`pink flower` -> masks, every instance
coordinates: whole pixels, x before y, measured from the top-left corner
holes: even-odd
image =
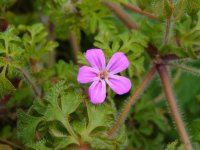
[[[90,99],[93,104],[98,104],[103,103],[106,97],[106,82],[114,92],[120,95],[121,95],[128,92],[131,88],[131,81],[127,78],[122,76],[116,75],[118,73],[128,68],[129,64],[129,62],[126,56],[122,52],[118,52],[113,55],[106,66],[106,62],[104,54],[102,50],[100,49],[91,49],[87,51],[85,56],[88,62],[90,63],[91,67],[86,66],[80,67],[77,79],[79,83],[88,83],[92,82],[91,86],[89,88],[89,93]]]

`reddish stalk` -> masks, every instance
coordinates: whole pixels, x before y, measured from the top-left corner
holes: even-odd
[[[158,17],[153,14],[142,10],[138,7],[131,4],[127,4],[122,2],[121,5],[127,9],[139,14],[140,14],[154,20],[158,20]]]
[[[172,89],[170,83],[170,81],[167,70],[165,66],[161,64],[157,66],[157,70],[160,76],[161,80],[164,90],[171,113],[172,117],[175,122],[176,126],[182,142],[186,150],[192,150],[192,145],[191,143],[185,127],[184,128],[184,124],[182,120],[179,112],[178,109],[175,98],[174,97]]]
[[[153,76],[155,73],[156,69],[156,65],[153,65],[146,77],[140,85],[136,90],[129,100],[126,104],[122,112],[119,116],[113,127],[108,131],[108,136],[111,137],[116,133],[120,126],[122,124],[126,117],[131,107],[136,100],[140,94],[145,88],[151,80]]]
[[[103,1],[103,4],[113,11],[129,29],[138,29],[137,25],[128,14],[124,12],[120,6],[114,3],[107,1]]]
[[[42,93],[41,90],[35,83],[31,78],[27,71],[23,69],[19,69],[19,70],[23,75],[24,77],[28,82],[32,88],[36,96],[41,97],[42,97]]]

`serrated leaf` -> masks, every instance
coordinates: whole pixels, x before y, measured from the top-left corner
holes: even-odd
[[[109,126],[111,123],[112,125],[112,119],[114,119],[113,112],[114,110],[108,106],[106,105],[101,105],[97,106],[89,104],[88,103],[87,111],[88,109],[88,114],[89,122],[87,127],[88,133],[93,132],[91,131],[98,127],[105,127],[105,128]]]
[[[75,139],[70,136],[66,136],[68,137],[60,138],[56,138],[55,141],[55,145],[57,150],[65,148],[70,145],[72,144],[76,144],[78,143],[74,140]]]
[[[33,143],[35,135],[35,132],[38,125],[43,119],[42,117],[34,117],[30,115],[29,115],[23,111],[22,110],[18,110],[17,112],[18,122],[17,129],[18,127],[18,136],[21,141],[25,144],[29,144]]]
[[[186,10],[187,4],[187,0],[177,0],[174,7],[174,11],[173,16],[174,14],[175,19],[177,19],[177,20],[181,18],[186,11],[187,9]]]
[[[26,144],[28,145],[26,146],[35,150],[53,150],[53,148],[47,147],[46,144],[46,140],[43,139],[43,140],[33,143]]]
[[[0,76],[0,97],[4,96],[5,94],[9,94],[15,91],[15,88],[11,82],[1,73]]]
[[[80,134],[85,131],[83,130],[86,130],[87,122],[86,124],[86,119],[84,118],[80,121],[74,121],[72,127],[73,125],[74,130],[78,133]]]
[[[61,99],[61,102],[62,110],[66,116],[67,115],[68,115],[74,112],[78,107],[81,102],[81,96],[79,95],[75,95],[75,93],[69,93],[64,95],[63,95]]]
[[[95,148],[96,149],[100,149],[98,150],[105,149],[113,149],[114,145],[113,145],[107,140],[95,137],[93,137],[91,141],[91,146]]]
[[[177,139],[176,141],[173,142],[167,145],[167,150],[176,150],[176,147],[178,143]]]

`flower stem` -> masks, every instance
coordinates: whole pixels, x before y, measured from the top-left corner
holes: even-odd
[[[142,15],[147,17],[151,19],[158,20],[158,17],[153,14],[150,13],[142,10],[138,7],[131,4],[127,4],[122,2],[121,5],[127,9]]]
[[[155,73],[156,69],[156,65],[153,65],[146,77],[140,85],[136,90],[129,100],[126,104],[122,112],[118,118],[114,125],[108,132],[108,136],[112,137],[114,134],[115,133],[116,133],[118,129],[125,119],[127,115],[128,112],[133,104],[140,94],[145,88],[151,80],[152,78]]]
[[[170,83],[170,81],[166,67],[163,65],[161,64],[157,66],[157,70],[160,76],[161,80],[164,90],[169,106],[171,111],[172,117],[174,120],[179,134],[182,142],[186,150],[192,150],[192,146],[188,135],[186,129],[182,120],[179,112],[178,109],[175,98],[174,97],[172,89]]]
[[[114,3],[104,0],[103,3],[103,4],[113,11],[126,26],[130,29],[138,29],[138,27],[136,23],[134,22],[133,21],[131,17],[126,13],[124,12],[120,6]]]
[[[26,70],[22,69],[19,69],[19,70],[23,75],[24,77],[28,82],[32,88],[36,96],[41,97],[42,97],[42,93],[40,89],[31,78],[29,74]]]

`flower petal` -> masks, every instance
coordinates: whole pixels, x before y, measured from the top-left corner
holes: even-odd
[[[129,89],[130,91],[132,85],[130,80],[127,78],[122,76],[114,75],[110,74],[108,79],[106,81],[107,83],[114,92],[120,95],[124,94],[128,92],[129,92]]]
[[[111,58],[106,68],[111,74],[115,74],[120,72],[128,68],[129,64],[128,58],[123,54],[125,53],[119,52],[118,52],[114,54]]]
[[[89,66],[84,66],[80,68],[78,74],[77,78],[78,82],[83,83],[88,83],[99,79],[97,76],[99,71],[94,68],[88,67]]]
[[[93,67],[100,70],[105,69],[106,62],[105,61],[105,57],[103,51],[100,49],[91,49],[86,51],[86,55],[85,55],[87,60],[91,65]]]
[[[98,81],[94,81],[90,87],[89,86],[89,91],[90,101],[94,104],[99,104],[103,103],[106,97],[106,82],[104,80],[100,80]]]

